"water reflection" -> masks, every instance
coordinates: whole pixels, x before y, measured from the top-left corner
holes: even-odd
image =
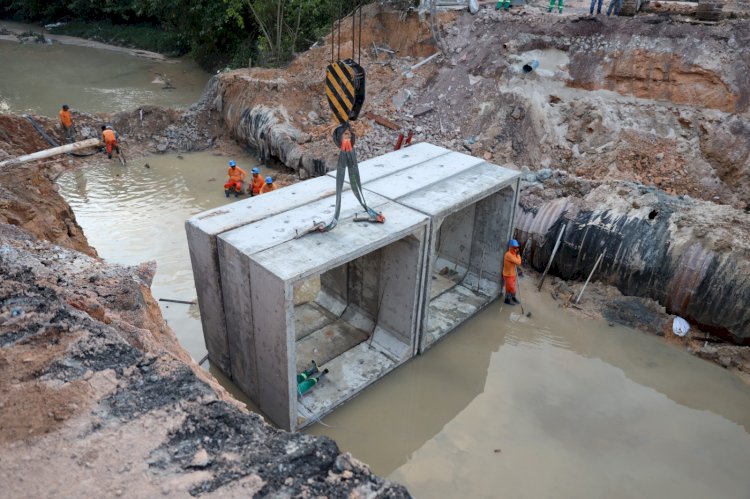
[[[0,40],[0,66],[2,73],[0,80],[0,112],[32,113],[55,117],[62,103],[67,103],[75,110],[90,112],[112,112],[136,109],[144,104],[170,107],[186,107],[197,101],[210,75],[199,68],[195,62],[186,58],[163,61],[155,61],[123,53],[77,46],[54,44],[21,44]],[[162,84],[152,83],[156,73],[167,75],[175,89],[165,90]],[[0,26],[9,25],[16,29],[23,25],[1,21]]]

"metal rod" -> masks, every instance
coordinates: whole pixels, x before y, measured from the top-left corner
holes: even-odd
[[[600,254],[596,261],[594,266],[591,271],[575,302],[577,305],[584,291],[590,280],[600,263],[600,262],[606,253],[606,249],[604,252]]]
[[[198,363],[198,365],[202,365],[208,358],[209,356],[208,352]]]
[[[543,273],[542,277],[538,286],[538,291],[540,291],[546,276],[546,275],[550,268],[555,255],[558,249],[561,238],[566,227],[566,224],[563,224],[560,230],[549,261]]]
[[[160,298],[159,301],[162,302],[167,302],[184,304],[188,304],[190,305],[195,304],[195,301],[176,300],[174,299]]]

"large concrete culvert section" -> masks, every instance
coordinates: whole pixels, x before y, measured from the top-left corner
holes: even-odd
[[[551,201],[533,209],[518,209],[516,236],[524,246],[530,265],[539,270],[544,269],[549,261],[558,234],[564,223],[565,227],[560,245],[549,272],[565,279],[585,279],[593,267],[599,255],[606,251],[596,275],[598,279],[615,286],[625,295],[652,298],[664,306],[668,312],[685,318],[702,328],[724,338],[743,344],[750,342],[750,246],[747,239],[750,232],[750,216],[730,207],[670,196],[651,188],[637,187],[620,191],[609,186],[601,186],[584,199],[565,198]]]
[[[352,220],[363,209],[348,189],[343,192],[339,225],[331,232],[304,233],[315,224],[330,221],[335,209],[335,172],[194,216],[186,224],[205,337],[210,359],[278,426],[293,430],[308,426],[435,342],[494,300],[500,287],[501,258],[512,229],[520,173],[429,144],[418,144],[361,163],[360,169],[366,203],[386,216],[385,224],[357,223]],[[298,394],[296,376],[314,361],[329,374],[313,390]]]

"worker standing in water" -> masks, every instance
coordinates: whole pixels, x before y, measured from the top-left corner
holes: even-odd
[[[116,132],[109,126],[102,125],[101,129],[102,131],[102,139],[105,144],[107,154],[109,159],[112,159],[112,151],[115,150],[120,156],[120,149],[117,140],[118,137]]]
[[[262,188],[260,192],[261,194],[264,193],[273,191],[277,189],[277,187],[273,181],[272,177],[268,176],[265,180],[265,184]]]
[[[242,185],[246,177],[246,172],[241,168],[237,166],[235,160],[230,160],[227,172],[228,177],[228,181],[224,184],[225,194],[227,198],[230,197],[230,192],[233,188],[235,192],[235,198],[239,196],[243,189]]]
[[[259,168],[253,167],[251,173],[252,173],[251,184],[249,187],[249,192],[251,196],[255,196],[260,194],[265,182],[263,178],[260,174]]]
[[[504,256],[502,276],[505,282],[505,296],[504,303],[511,305],[519,303],[516,297],[517,266],[522,264],[522,260],[520,254],[520,246],[516,239],[512,239],[509,244],[509,248]]]
[[[64,132],[65,136],[67,142],[70,143],[74,142],[74,131],[71,112],[67,104],[63,104],[63,105],[59,113],[60,122]]]

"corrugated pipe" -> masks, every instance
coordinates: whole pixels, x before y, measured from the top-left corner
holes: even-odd
[[[731,226],[694,221],[704,219],[701,215],[713,210],[717,218],[732,219],[737,231],[747,230],[750,219],[732,208],[694,200],[687,201],[660,193],[650,193],[648,197],[635,198],[631,195],[600,197],[597,204],[574,198],[553,201],[531,210],[520,209],[516,221],[515,238],[525,243],[524,254],[535,269],[542,271],[549,261],[554,244],[562,224],[566,224],[561,244],[549,272],[567,280],[583,280],[591,271],[599,255],[606,252],[595,278],[617,287],[624,295],[651,298],[663,305],[669,313],[681,316],[702,329],[740,344],[750,344],[750,258],[750,248],[733,236]]]

